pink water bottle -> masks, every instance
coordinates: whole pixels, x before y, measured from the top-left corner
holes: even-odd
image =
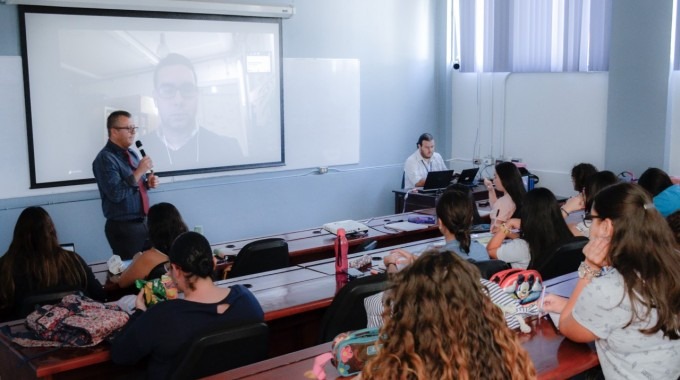
[[[337,230],[337,236],[335,242],[335,259],[336,274],[347,274],[348,270],[348,242],[345,233],[344,229],[341,228]]]

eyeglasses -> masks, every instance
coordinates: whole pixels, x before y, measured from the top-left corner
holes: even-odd
[[[587,213],[583,215],[582,219],[585,226],[585,227],[590,228],[592,224],[592,220],[595,219],[604,219],[603,217],[595,215],[589,214],[591,213]]]
[[[134,125],[129,125],[131,126],[123,127],[112,127],[113,129],[120,130],[127,130],[129,133],[134,134],[138,128],[138,127]]]
[[[170,262],[166,262],[164,265],[164,268],[167,273],[169,273],[171,270],[171,264]]]
[[[197,87],[193,84],[185,84],[178,86],[166,84],[159,86],[157,90],[160,97],[168,99],[176,97],[177,92],[181,93],[182,98],[192,98],[197,96],[198,92]]]

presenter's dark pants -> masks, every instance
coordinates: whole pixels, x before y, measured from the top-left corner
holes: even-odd
[[[105,226],[105,234],[114,254],[120,256],[122,260],[130,260],[136,253],[141,251],[149,246],[148,241],[148,232],[144,217],[129,221],[121,221],[107,220]]]

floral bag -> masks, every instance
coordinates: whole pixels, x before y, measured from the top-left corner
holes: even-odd
[[[60,346],[87,347],[97,345],[110,335],[124,326],[129,319],[129,315],[117,306],[104,304],[82,296],[72,294],[65,296],[58,304],[40,306],[26,318],[27,327],[33,332],[32,336],[13,337],[13,341],[23,346]]]

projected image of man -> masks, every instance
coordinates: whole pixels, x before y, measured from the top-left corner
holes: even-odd
[[[144,139],[144,145],[149,153],[154,155],[155,164],[158,171],[164,171],[203,167],[227,166],[237,164],[242,155],[239,145],[235,139],[217,134],[199,125],[197,119],[200,96],[197,80],[197,76],[191,61],[182,55],[172,53],[161,60],[155,69],[153,95],[160,122],[157,130]]]

